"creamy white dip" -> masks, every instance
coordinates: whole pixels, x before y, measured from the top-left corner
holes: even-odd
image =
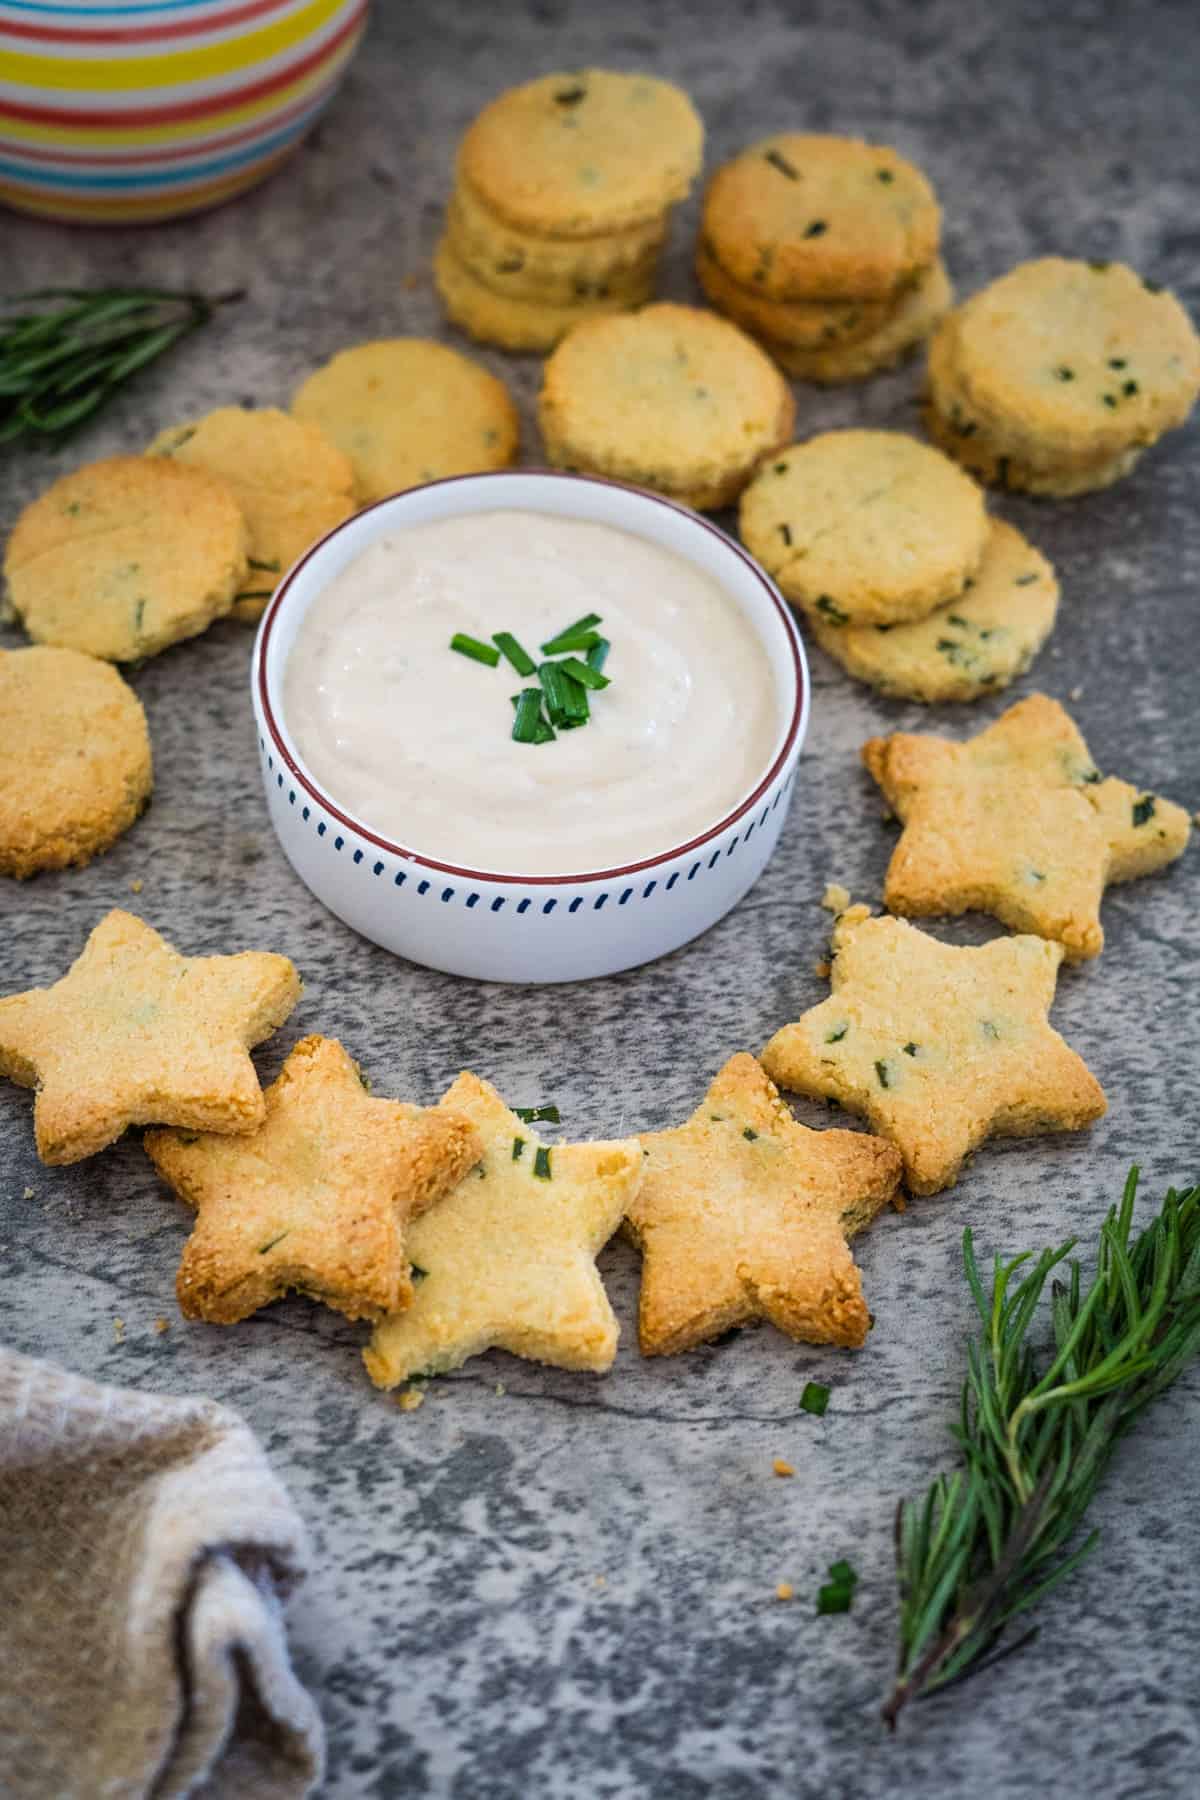
[[[373,545],[323,590],[301,625],[284,670],[284,712],[296,746],[318,784],[347,812],[403,846],[440,861],[513,874],[581,873],[650,857],[701,833],[734,807],[765,772],[780,721],[773,676],[761,641],[722,587],[688,561],[617,528],[537,513],[501,511],[402,528]],[[537,679],[521,677],[505,659],[492,669],[448,649],[458,631],[490,644],[493,632],[511,631],[536,661],[544,660],[539,646],[586,613],[598,613],[611,648],[604,670],[612,685],[590,695],[591,723],[537,746],[512,741],[513,695]]]

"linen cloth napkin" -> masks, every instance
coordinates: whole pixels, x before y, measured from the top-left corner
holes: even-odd
[[[312,1790],[323,1769],[323,1732],[315,1705],[290,1668],[281,1604],[306,1571],[308,1548],[302,1523],[241,1417],[208,1400],[163,1398],[100,1385],[0,1347],[0,1791],[7,1800],[178,1800],[298,1800]]]

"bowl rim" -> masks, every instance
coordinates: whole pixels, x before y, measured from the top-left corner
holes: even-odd
[[[322,810],[384,853],[460,879],[494,885],[549,887],[618,880],[684,857],[711,843],[755,807],[805,741],[811,709],[811,682],[803,642],[793,614],[773,580],[743,546],[703,515],[653,490],[598,475],[534,466],[449,476],[389,495],[364,507],[326,532],[290,567],[267,606],[257,632],[251,675],[252,693],[260,705],[265,726],[274,747],[293,779]],[[783,624],[792,659],[794,699],[783,741],[765,772],[744,799],[709,828],[689,840],[630,863],[576,873],[530,875],[477,869],[438,860],[386,838],[337,806],[297,762],[284,739],[270,695],[267,676],[267,652],[271,634],[297,577],[331,540],[364,517],[406,495],[467,482],[505,480],[517,476],[535,476],[568,483],[610,487],[646,499],[676,513],[717,539],[722,548],[739,559],[764,591]]]

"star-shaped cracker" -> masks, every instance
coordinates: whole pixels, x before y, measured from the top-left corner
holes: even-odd
[[[1183,854],[1191,824],[1185,809],[1116,778],[1100,779],[1079,729],[1058,702],[1037,693],[1010,708],[978,736],[960,744],[929,735],[896,734],[867,742],[861,757],[905,826],[891,860],[883,898],[889,910],[914,917],[985,910],[1013,928],[1059,941],[1071,961],[1097,956],[1104,944],[1098,910],[1104,886],[1155,871]]]
[[[835,1098],[897,1146],[904,1160],[907,1184],[917,1194],[930,1194],[954,1184],[966,1155],[990,1135],[1024,1136],[1079,1128],[1104,1115],[1105,1094],[1082,1060],[1047,1023],[1063,946],[1029,935],[995,940],[977,949],[945,945],[898,918],[873,918],[858,905],[841,914],[834,931],[831,997],[776,1033],[762,1054],[763,1066],[779,1086],[816,1097]]]
[[[264,1101],[248,1051],[284,1023],[302,992],[299,976],[286,956],[259,952],[186,958],[141,919],[115,909],[96,926],[79,958],[55,985],[0,999],[0,1074],[37,1090],[34,1117],[38,1154],[46,1164],[69,1164],[102,1150],[131,1125],[161,1124],[230,1133],[252,1131],[264,1118]]]
[[[898,1151],[878,1137],[846,1130],[814,1131],[796,1123],[756,1059],[741,1053],[727,1061],[689,1121],[676,1129],[642,1136],[645,1161],[642,1184],[627,1213],[627,1228],[644,1253],[639,1322],[641,1350],[647,1355],[677,1353],[758,1318],[766,1318],[796,1340],[856,1347],[864,1343],[870,1320],[847,1241],[896,1196],[902,1171]]]
[[[199,1214],[177,1277],[177,1295],[184,1315],[221,1323],[237,1322],[294,1288],[353,1318],[377,1318],[410,1304],[414,1290],[403,1236],[408,1221],[451,1189],[482,1154],[474,1125],[449,1108],[420,1108],[369,1096],[355,1063],[337,1041],[310,1035],[295,1046],[265,1097],[266,1118],[259,1130],[243,1138],[165,1130],[146,1133],[145,1150],[165,1180]]]
[[[594,1264],[595,1255],[616,1229],[641,1179],[643,1156],[638,1139],[548,1146],[506,1106],[491,1085],[463,1072],[438,1104],[470,1119],[484,1143],[483,1161],[439,1204],[414,1223],[408,1235],[409,1253],[422,1272],[411,1307],[380,1322],[363,1357],[375,1384],[390,1388],[416,1374],[446,1372],[494,1345],[524,1357],[574,1369],[607,1370],[615,1355],[618,1327]]]

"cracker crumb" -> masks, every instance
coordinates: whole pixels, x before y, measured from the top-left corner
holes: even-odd
[[[502,1397],[506,1395],[507,1391],[505,1384],[502,1382],[495,1383],[494,1392],[497,1397]]]
[[[403,1389],[397,1397],[396,1403],[401,1410],[407,1412],[415,1411],[424,1403],[425,1395],[424,1389],[410,1386]]]
[[[136,895],[142,892],[144,884],[142,878],[135,878],[129,882],[129,891]]]
[[[791,1583],[785,1581],[782,1581],[777,1584],[775,1595],[778,1601],[790,1601],[794,1596],[794,1589]]]
[[[169,1320],[164,1316],[160,1316],[155,1319],[153,1328],[156,1333],[160,1335],[166,1333],[169,1328]]]
[[[1083,696],[1084,691],[1082,686],[1078,685],[1069,690],[1069,697],[1072,702],[1078,702]]]
[[[776,1457],[773,1462],[773,1471],[777,1477],[792,1477],[795,1473],[794,1467],[782,1458]]]
[[[22,1199],[28,1201],[35,1198],[35,1191],[31,1186],[27,1186],[23,1191]]]
[[[851,896],[848,890],[840,884],[831,883],[826,886],[821,903],[824,908],[836,914],[844,912],[850,904]]]
[[[114,1317],[113,1324],[115,1341],[119,1343],[124,1342],[125,1332],[125,1323],[123,1319],[119,1317]]]
[[[894,1210],[899,1213],[904,1213],[907,1209],[907,1200],[902,1192],[898,1191],[893,1197],[891,1204]]]
[[[593,1579],[594,1586],[598,1588],[602,1588],[606,1586],[606,1576],[603,1574],[596,1574]]]
[[[831,972],[831,965],[827,959],[820,959],[814,965],[814,972],[820,979],[827,979]]]

